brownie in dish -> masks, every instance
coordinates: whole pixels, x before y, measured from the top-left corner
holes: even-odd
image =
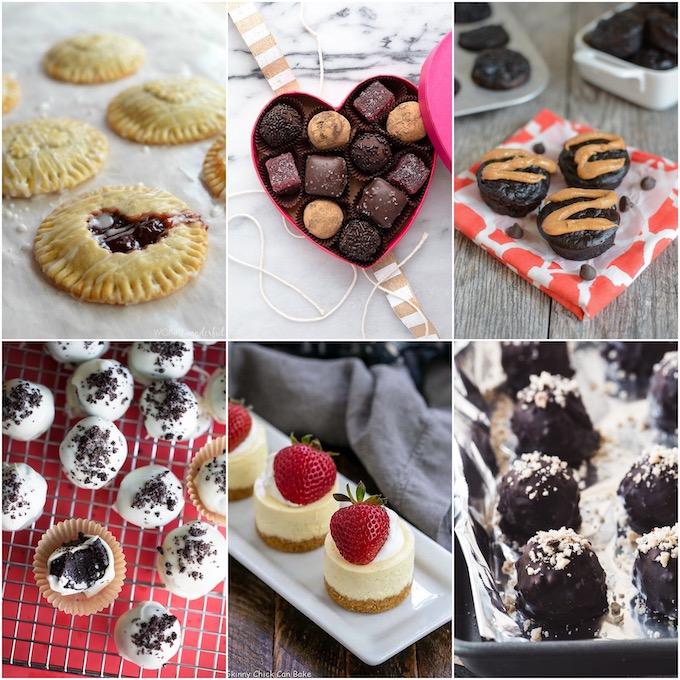
[[[567,346],[565,342],[513,341],[502,341],[501,346],[501,364],[506,376],[506,381],[514,396],[520,390],[529,384],[531,375],[538,375],[545,370],[549,373],[567,377],[573,376],[575,371],[571,368]]]
[[[577,480],[566,462],[557,457],[538,452],[524,453],[513,460],[508,471],[503,477],[498,488],[499,499],[497,508],[501,517],[500,526],[505,535],[518,543],[523,544],[538,531],[566,527],[578,530],[581,524],[579,506],[580,494]]]
[[[633,572],[633,581],[648,610],[665,617],[677,619],[678,608],[677,603],[678,592],[677,583],[677,573],[678,525],[659,527],[637,539],[637,549]]]
[[[610,341],[604,343],[600,352],[607,363],[606,368],[607,379],[619,386],[625,393],[619,392],[619,396],[641,397],[646,394],[653,368],[663,357],[666,352],[672,351],[677,347],[677,343],[669,342],[640,342]]]
[[[677,67],[677,55],[672,54],[655,48],[642,48],[639,52],[634,55],[632,59],[633,63],[637,64],[646,68],[657,70],[668,70]]]
[[[633,56],[643,45],[645,19],[641,14],[633,10],[629,10],[614,14],[610,17],[602,19],[598,22],[594,29],[584,36],[584,42],[594,48],[623,59]]]
[[[510,39],[508,34],[505,30],[502,25],[497,25],[491,24],[460,33],[458,39],[459,46],[467,50],[474,51],[503,47],[507,45]]]
[[[476,84],[486,89],[497,90],[507,90],[516,88],[526,83],[531,75],[531,67],[529,61],[519,52],[505,48],[495,48],[482,51],[474,61],[471,77]]]
[[[640,534],[648,532],[657,527],[671,525],[677,523],[678,483],[677,449],[657,445],[642,454],[624,476],[618,487],[618,493],[622,500],[627,516],[629,524],[633,530]]]
[[[487,2],[454,2],[454,22],[463,24],[466,23],[471,23],[484,20],[491,16],[491,5]]]
[[[654,366],[653,372],[650,384],[649,398],[650,402],[650,413],[653,425],[664,433],[677,436],[678,422],[677,402],[678,398],[678,354],[676,350],[665,354],[659,363]]]
[[[613,246],[620,219],[617,207],[618,198],[613,191],[592,189],[566,188],[548,197],[538,213],[537,222],[538,231],[557,255],[572,260],[589,260],[598,256]]]
[[[541,531],[529,540],[516,564],[517,582],[515,588],[517,592],[516,604],[519,610],[532,620],[560,626],[587,622],[602,616],[608,610],[606,575],[589,541],[568,527],[555,530]]]
[[[517,438],[517,452],[544,451],[558,456],[572,466],[577,466],[594,455],[600,444],[600,435],[595,429],[582,401],[579,389],[575,380],[543,372],[539,375],[532,375],[528,386],[518,392],[517,400],[511,420],[511,427]]]
[[[623,138],[618,135],[597,131],[577,135],[566,141],[558,162],[567,183],[570,187],[597,189],[614,189],[621,183],[630,166],[630,160]]]
[[[646,23],[646,32],[650,45],[655,48],[677,55],[678,47],[677,20],[670,19],[669,16],[662,12],[657,12],[649,16]]]
[[[486,153],[482,158],[476,174],[481,197],[488,206],[497,213],[518,217],[523,217],[538,207],[547,194],[550,183],[550,175],[558,170],[556,164],[551,160],[521,148],[496,148]]]

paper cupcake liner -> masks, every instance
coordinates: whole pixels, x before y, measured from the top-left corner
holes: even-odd
[[[211,522],[222,526],[226,526],[226,514],[221,514],[213,512],[206,508],[201,499],[195,481],[195,479],[202,465],[208,460],[216,457],[224,451],[226,447],[226,437],[222,436],[206,444],[194,457],[187,472],[186,481],[189,497],[193,505],[204,518]]]
[[[115,600],[121,591],[126,573],[126,560],[121,547],[116,538],[100,524],[91,520],[83,519],[69,519],[54,525],[41,538],[34,554],[33,565],[34,578],[42,596],[60,611],[74,615],[86,616],[103,610]],[[77,539],[79,533],[98,536],[108,544],[113,555],[115,574],[113,580],[91,598],[83,594],[63,595],[52,590],[48,581],[47,562],[50,555],[64,544]]]

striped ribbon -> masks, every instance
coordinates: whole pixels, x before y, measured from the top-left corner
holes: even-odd
[[[284,56],[254,3],[250,2],[229,2],[228,9],[231,18],[270,86],[277,95],[292,91],[300,91],[301,88]],[[374,275],[382,287],[391,291],[395,295],[385,294],[394,312],[414,337],[423,340],[434,340],[439,338],[438,332],[430,320],[426,318],[423,312],[416,311],[422,309],[407,278],[400,268],[394,253],[390,252],[371,268]]]

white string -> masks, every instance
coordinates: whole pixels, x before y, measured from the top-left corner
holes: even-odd
[[[324,61],[320,37],[306,22],[304,16],[304,1],[300,3],[300,20],[306,31],[316,39],[319,68],[319,87],[318,92],[320,96],[322,94],[324,82]]]
[[[281,217],[282,225],[289,235],[294,238],[299,239],[303,239],[306,237],[304,235],[294,232],[289,228],[287,220],[282,216]],[[259,189],[253,190],[245,190],[239,191],[229,195],[229,198],[232,198],[244,195],[262,193],[266,194],[265,190]]]

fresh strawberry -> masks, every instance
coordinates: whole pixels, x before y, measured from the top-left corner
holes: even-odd
[[[277,487],[284,498],[291,502],[301,505],[305,505],[315,502],[331,491],[335,483],[336,477],[336,468],[331,456],[336,454],[322,451],[320,441],[307,434],[300,442],[295,437],[291,436],[292,445],[282,449],[276,454],[273,464],[274,479]]]
[[[228,451],[230,453],[246,439],[252,427],[252,418],[247,408],[243,403],[235,401],[230,401],[228,407]]]
[[[364,565],[372,562],[388,538],[390,521],[387,511],[384,507],[385,499],[380,496],[373,496],[365,497],[366,491],[364,483],[360,482],[356,490],[356,499],[352,496],[349,485],[347,485],[347,495],[341,494],[334,494],[335,499],[342,502],[348,502],[352,505],[341,508],[334,513],[330,522],[330,532],[340,554],[350,563]]]

